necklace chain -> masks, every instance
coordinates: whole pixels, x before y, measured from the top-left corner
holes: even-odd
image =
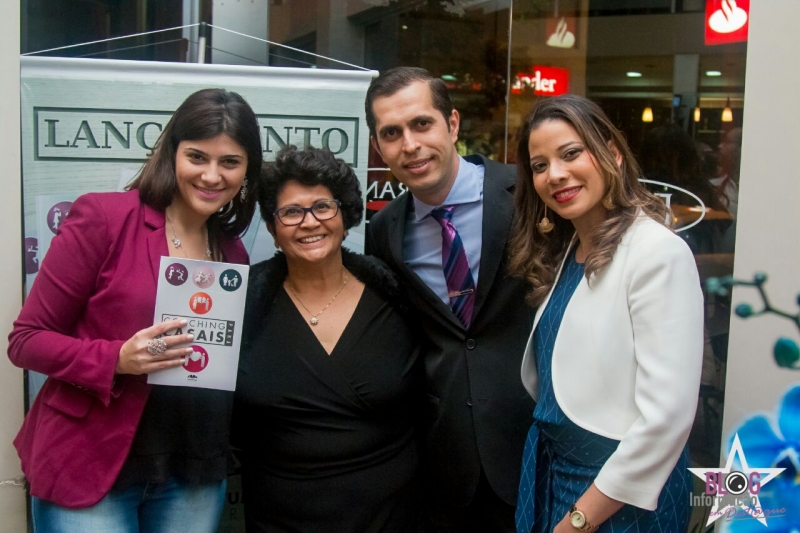
[[[181,241],[178,237],[176,233],[174,225],[171,220],[169,216],[165,213],[166,220],[169,224],[172,231],[173,236],[171,240],[173,244],[175,249],[179,249],[188,260],[189,257],[184,248]],[[207,230],[206,229],[205,244],[205,258],[210,259],[212,254],[210,249],[208,235]]]
[[[333,297],[322,310],[315,314],[311,312],[301,300],[293,288],[291,283],[287,281],[287,286],[294,297],[300,304],[311,316],[309,323],[310,325],[315,326],[319,323],[318,316],[328,309],[338,296],[344,289],[349,279],[346,271],[345,271],[342,285]]]

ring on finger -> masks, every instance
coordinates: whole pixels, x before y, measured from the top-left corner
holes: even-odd
[[[159,337],[155,339],[151,339],[147,344],[147,352],[154,356],[159,356],[163,354],[167,349],[167,345],[165,341]]]

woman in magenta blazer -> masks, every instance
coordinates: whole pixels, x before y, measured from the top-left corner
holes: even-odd
[[[146,373],[183,364],[192,337],[187,334],[158,339],[159,335],[180,325],[178,321],[152,325],[161,256],[244,263],[249,259],[238,237],[247,227],[254,211],[262,155],[259,127],[251,107],[237,94],[218,89],[196,91],[180,106],[166,126],[153,154],[127,192],[86,194],[75,201],[54,240],[9,339],[9,357],[14,364],[49,376],[14,441],[31,488],[34,529],[41,532],[110,531],[214,531],[223,505],[227,470],[229,421],[232,392],[147,385]]]

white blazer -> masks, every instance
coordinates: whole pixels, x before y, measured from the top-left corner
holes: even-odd
[[[555,343],[552,364],[552,380],[556,399],[566,416],[580,427],[602,436],[622,441],[594,479],[598,489],[611,498],[649,510],[655,509],[659,495],[686,443],[695,415],[698,397],[703,349],[703,299],[696,265],[690,249],[681,238],[645,215],[641,215],[624,235],[609,265],[599,276],[581,280],[566,308]],[[521,372],[523,384],[534,399],[538,399],[537,371],[532,343],[532,330],[524,355]],[[534,332],[552,293],[552,289],[535,315]]]

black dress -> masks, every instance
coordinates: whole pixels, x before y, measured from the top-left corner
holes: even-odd
[[[242,461],[243,499],[247,532],[359,533],[419,531],[418,491],[418,450],[415,429],[421,386],[421,371],[416,363],[418,351],[415,334],[404,317],[390,301],[382,275],[387,275],[373,259],[346,254],[345,266],[367,285],[353,315],[332,353],[328,355],[282,286],[285,275],[285,259],[280,256],[252,269],[245,323],[251,334],[245,334],[234,405],[233,443]]]

